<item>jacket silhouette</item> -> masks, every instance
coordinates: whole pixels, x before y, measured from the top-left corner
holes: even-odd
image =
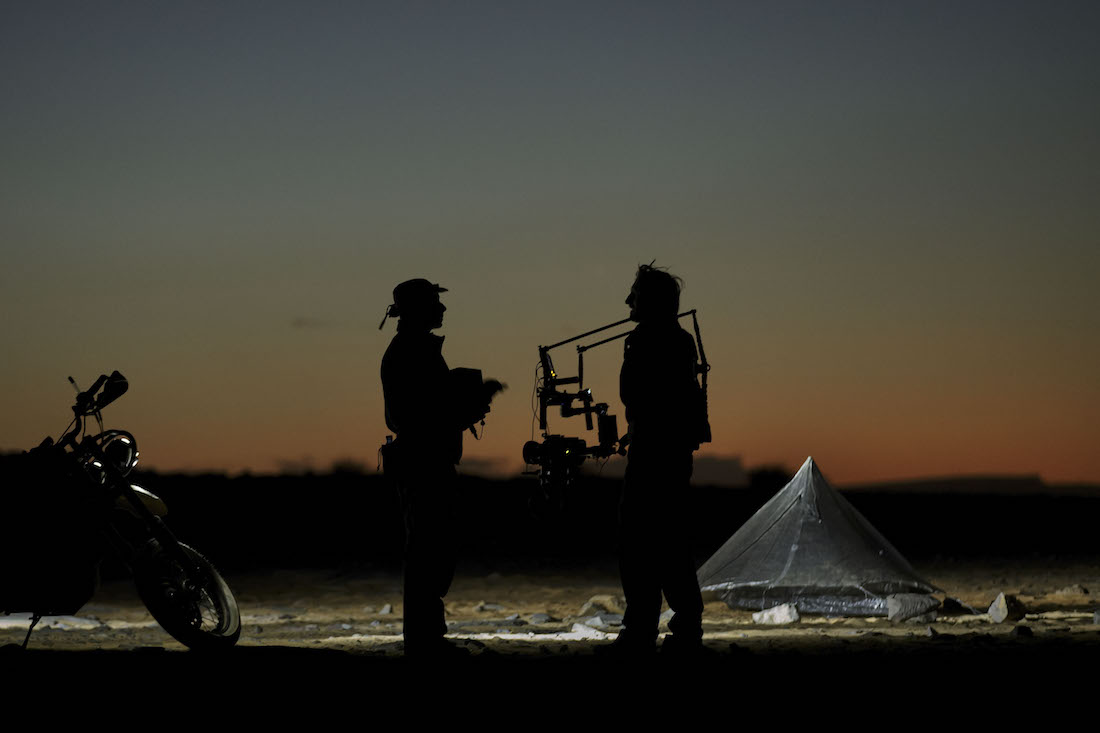
[[[399,323],[398,331],[383,356],[381,371],[385,403],[386,426],[397,435],[402,451],[415,454],[417,460],[455,464],[461,460],[463,430],[481,416],[469,412],[463,417],[457,403],[456,395],[451,387],[450,370],[441,352],[444,338],[425,331],[404,329]]]
[[[696,379],[698,356],[694,338],[674,320],[640,323],[626,338],[623,363],[620,373],[620,398],[624,405],[626,419],[631,428],[631,446],[639,450],[695,450],[699,448],[698,427],[701,419],[702,395]]]

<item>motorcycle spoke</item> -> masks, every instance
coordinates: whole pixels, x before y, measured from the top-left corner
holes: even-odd
[[[202,604],[200,612],[203,620],[203,627],[216,629],[220,627],[222,619],[222,615],[220,611],[209,596],[205,591],[202,594],[206,602]],[[209,627],[204,623],[209,622]]]
[[[153,574],[145,576],[151,583],[146,588],[160,587],[146,601],[155,617],[170,634],[191,648],[225,644],[231,646],[240,634],[239,615],[235,603],[220,577],[204,558],[185,546],[181,545],[193,558],[193,562],[181,563],[173,559],[158,566]],[[162,555],[152,554],[152,560],[165,559]]]

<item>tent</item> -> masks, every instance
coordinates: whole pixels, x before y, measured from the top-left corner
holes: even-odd
[[[920,577],[909,563],[854,507],[827,483],[810,456],[789,483],[759,510],[697,571],[702,591],[713,591],[733,608],[764,609],[786,603],[794,604],[800,612],[833,615],[887,615],[887,596],[895,594],[927,594],[939,590]]]

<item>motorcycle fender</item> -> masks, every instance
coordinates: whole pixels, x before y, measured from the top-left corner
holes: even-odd
[[[167,505],[158,497],[149,491],[135,484],[131,484],[130,488],[139,498],[146,507],[155,515],[159,517],[165,516],[168,512]],[[120,496],[116,501],[116,506],[123,508],[129,509],[129,504],[125,497]]]

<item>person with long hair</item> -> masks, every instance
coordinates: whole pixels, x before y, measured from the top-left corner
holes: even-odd
[[[619,527],[621,581],[627,604],[622,631],[613,646],[616,652],[645,655],[655,652],[663,594],[674,614],[661,653],[692,653],[702,649],[702,601],[692,553],[693,508],[690,487],[694,452],[700,445],[701,396],[697,350],[692,336],[678,325],[678,311],[682,280],[659,268],[642,264],[638,269],[626,303],[637,326],[626,339],[619,391],[628,425],[628,463],[621,497]]]

